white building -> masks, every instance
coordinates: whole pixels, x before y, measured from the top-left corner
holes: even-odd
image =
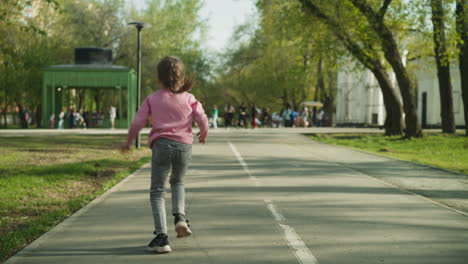
[[[441,127],[441,117],[440,96],[439,89],[436,66],[434,61],[426,63],[419,61],[417,63],[419,67],[415,74],[416,75],[418,90],[418,118],[423,127]],[[451,65],[451,80],[453,92],[454,116],[456,126],[465,126],[462,97],[461,94],[461,88],[460,73],[457,65]]]
[[[358,70],[354,67],[356,65],[351,63],[346,66],[340,68],[338,72],[335,125],[338,126],[351,126],[374,125],[383,126],[385,119],[385,111],[382,93],[378,83],[371,71],[366,69]],[[417,100],[418,98],[418,120],[423,127],[440,127],[441,123],[439,89],[435,63],[419,61],[414,61],[411,63],[418,66],[415,75],[418,91]],[[454,110],[455,121],[457,126],[465,126],[461,90],[460,77],[458,66],[451,66],[451,74],[453,90]],[[389,75],[394,88],[398,88],[397,84],[393,71]],[[396,94],[400,95],[399,88]]]
[[[374,125],[383,126],[385,119],[385,111],[382,93],[379,85],[373,74],[368,69],[357,70],[353,62],[338,70],[337,83],[336,113],[334,121],[337,126],[351,126]]]

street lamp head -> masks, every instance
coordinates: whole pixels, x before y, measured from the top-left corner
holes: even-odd
[[[139,30],[140,30],[146,25],[142,22],[132,22],[128,23],[128,25],[134,26]]]

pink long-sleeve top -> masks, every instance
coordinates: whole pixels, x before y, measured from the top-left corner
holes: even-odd
[[[193,144],[192,121],[194,119],[200,129],[201,135],[206,138],[208,133],[209,122],[201,103],[190,93],[186,92],[182,93],[172,93],[170,90],[162,88],[148,96],[138,110],[129,130],[128,137],[128,142],[133,142],[139,132],[145,125],[151,115],[152,128],[148,137],[148,144],[150,148],[155,141],[162,137],[182,143]]]

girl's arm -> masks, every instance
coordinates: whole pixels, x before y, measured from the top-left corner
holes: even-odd
[[[190,98],[190,104],[192,108],[194,119],[201,131],[197,134],[199,138],[199,142],[203,144],[205,143],[205,139],[207,138],[208,134],[208,132],[209,122],[202,105],[199,101],[197,101],[193,95]]]
[[[127,151],[130,148],[138,134],[141,129],[145,126],[149,116],[151,115],[151,109],[148,98],[146,98],[142,105],[140,107],[133,121],[132,122],[128,132],[127,140],[124,144],[122,148]]]

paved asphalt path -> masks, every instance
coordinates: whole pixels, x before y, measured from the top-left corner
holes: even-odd
[[[6,263],[94,263],[243,264],[259,263],[286,264],[300,263],[304,264],[327,263],[333,264],[396,263],[408,264],[453,263],[468,264],[468,217],[418,196],[404,191],[373,177],[367,171],[376,172],[380,169],[390,172],[399,165],[397,161],[343,148],[318,143],[298,134],[264,133],[213,133],[206,145],[194,144],[192,165],[186,177],[187,211],[194,234],[186,239],[176,239],[172,224],[169,233],[173,253],[160,255],[145,252],[145,246],[152,238],[152,222],[148,193],[150,168],[146,166],[42,237]],[[168,192],[166,203],[170,212],[170,196]],[[412,171],[399,170],[400,177]]]

